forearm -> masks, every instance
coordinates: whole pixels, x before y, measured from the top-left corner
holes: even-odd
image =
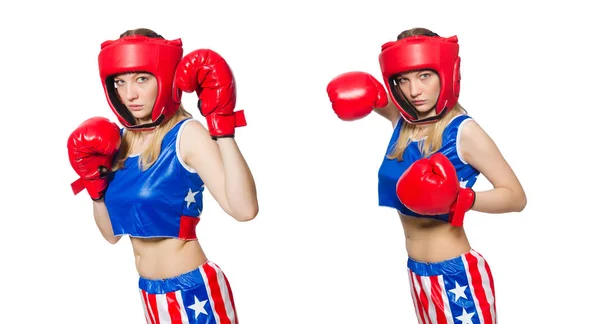
[[[476,196],[474,204],[471,210],[486,213],[495,214],[515,212],[519,212],[523,210],[526,204],[526,198],[524,193],[519,193],[507,188],[493,188],[495,189],[484,191],[476,192]]]
[[[383,117],[389,120],[393,124],[397,121],[400,116],[400,114],[398,110],[391,99],[389,95],[388,96],[388,104],[383,108],[376,108],[375,107],[374,112]]]
[[[96,224],[102,235],[109,243],[113,244],[117,243],[120,239],[120,237],[116,237],[114,234],[106,206],[103,200],[98,201],[93,201],[93,211],[94,217]]]
[[[223,162],[225,179],[224,180],[225,194],[228,204],[229,209],[228,213],[236,219],[240,221],[247,221],[253,219],[258,212],[257,192],[254,180],[250,170],[234,139],[232,138],[219,138],[217,142],[219,147]]]

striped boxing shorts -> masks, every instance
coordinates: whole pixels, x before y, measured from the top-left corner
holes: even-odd
[[[472,250],[455,258],[436,263],[419,262],[410,258],[407,263],[410,288],[419,324],[497,324],[497,320],[493,277],[487,262],[478,252]]]
[[[221,269],[214,263],[208,261],[199,267],[186,273],[166,279],[151,279],[140,277],[139,282],[139,288],[147,324],[237,324],[238,322],[233,296],[227,279]]]

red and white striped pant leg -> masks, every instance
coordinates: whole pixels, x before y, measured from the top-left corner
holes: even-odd
[[[181,291],[170,292],[163,294],[150,294],[140,289],[144,312],[147,324],[186,324],[195,323],[194,321],[190,322],[183,300]]]
[[[209,301],[213,310],[216,319],[218,324],[238,324],[238,319],[233,296],[228,279],[220,268],[214,262],[209,261],[200,267],[200,272],[206,284],[206,289],[209,297]]]
[[[493,279],[489,266],[483,257],[475,251],[471,251],[453,259],[437,263],[425,263],[413,261],[409,261],[408,277],[416,315],[420,324],[452,324],[456,323],[489,324],[497,324],[497,320]]]
[[[147,324],[238,324],[238,320],[232,293],[228,280],[222,270],[214,263],[207,261],[204,265],[190,272],[171,278],[159,280],[141,278],[140,283],[140,293],[143,304],[144,313]]]
[[[443,291],[444,282],[442,276],[431,276],[423,277],[416,274],[408,268],[409,284],[412,296],[416,314],[419,324],[445,324],[454,323],[450,309],[447,307],[448,303],[448,296]]]
[[[494,282],[490,266],[482,255],[474,250],[470,251],[462,256],[469,282],[469,288],[474,299],[479,321],[481,323],[497,324],[496,300]]]

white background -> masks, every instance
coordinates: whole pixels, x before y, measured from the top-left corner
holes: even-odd
[[[465,225],[472,246],[487,258],[495,277],[499,318],[502,323],[589,322],[597,318],[598,269],[596,265],[599,245],[596,222],[598,218],[598,160],[593,158],[598,146],[598,52],[595,48],[600,27],[595,11],[581,1],[534,5],[527,1],[506,1],[474,5],[453,4],[449,1],[348,1],[280,2],[231,0],[226,1],[109,1],[69,4],[65,1],[28,1],[1,5],[0,72],[2,164],[0,219],[1,288],[0,323],[144,323],[132,252],[128,238],[113,246],[103,240],[93,220],[91,202],[85,192],[73,197],[69,184],[77,177],[68,162],[66,144],[68,135],[83,119],[102,115],[116,121],[105,100],[98,75],[97,58],[101,43],[130,28],[149,27],[169,39],[182,38],[186,53],[205,46],[222,54],[233,68],[238,84],[238,109],[245,109],[249,126],[237,130],[237,140],[256,178],[261,210],[256,220],[240,224],[221,211],[210,194],[205,197],[205,211],[197,233],[210,259],[220,265],[230,280],[242,324],[295,323],[416,323],[406,272],[406,256],[402,228],[394,210],[377,206],[377,172],[392,130],[389,123],[375,114],[353,123],[339,121],[332,111],[325,89],[330,79],[345,71],[364,70],[381,79],[378,63],[379,48],[403,30],[423,25],[444,36],[458,35],[462,60],[461,103],[494,139],[524,185],[529,200],[526,209],[520,214],[489,215],[469,212]],[[184,103],[201,121],[194,94],[186,94]],[[475,190],[491,189],[491,185],[481,176]]]

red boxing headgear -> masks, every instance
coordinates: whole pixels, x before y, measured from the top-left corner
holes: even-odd
[[[454,36],[447,38],[436,36],[424,36],[420,35],[409,37],[382,45],[382,51],[379,56],[379,61],[386,87],[394,103],[400,111],[405,120],[411,123],[429,123],[437,121],[457,104],[460,90],[460,63],[458,39]],[[440,90],[439,97],[435,106],[435,116],[419,120],[416,109],[405,98],[397,85],[397,78],[399,74],[422,69],[433,70],[439,75],[440,83]]]
[[[98,59],[100,76],[102,81],[106,97],[111,108],[123,126],[132,130],[145,130],[152,129],[172,117],[179,108],[182,92],[175,86],[174,77],[176,68],[183,55],[182,40],[168,40],[138,35],[133,35],[102,43]],[[157,80],[158,91],[151,117],[153,122],[136,126],[134,117],[119,99],[114,86],[114,75],[131,72],[144,72],[153,74]]]

